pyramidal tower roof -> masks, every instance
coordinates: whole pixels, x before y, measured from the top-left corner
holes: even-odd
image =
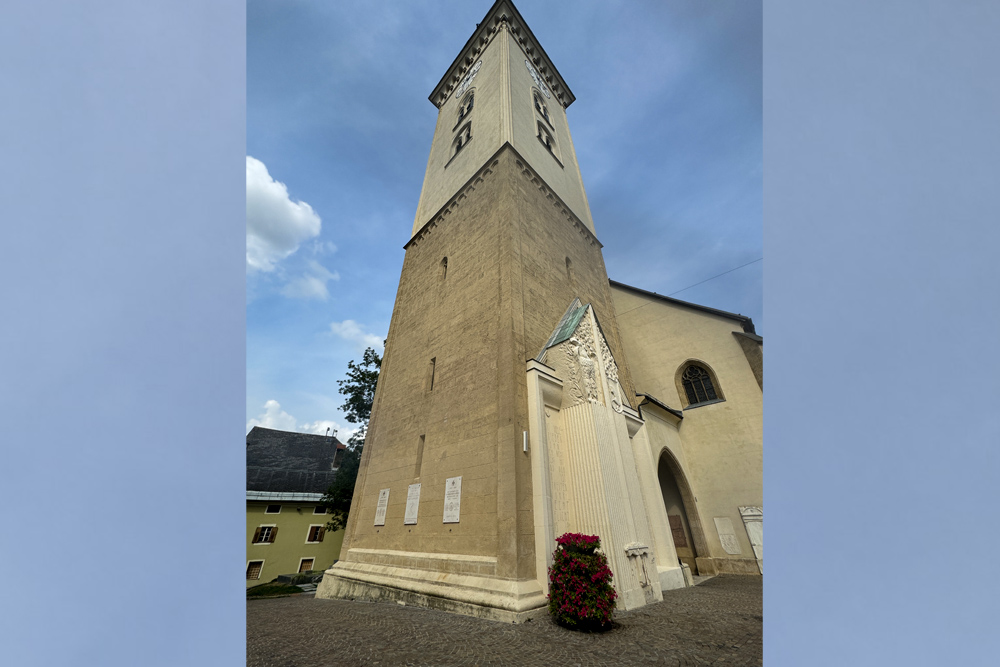
[[[507,22],[512,33],[545,81],[555,97],[566,108],[575,101],[575,97],[514,5],[510,0],[497,0],[488,11],[460,52],[428,98],[439,109],[447,99],[449,94],[462,79],[466,72],[476,61],[477,54],[489,43],[491,35],[498,30],[501,22]]]

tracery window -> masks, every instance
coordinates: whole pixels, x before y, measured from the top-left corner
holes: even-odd
[[[717,401],[719,397],[713,384],[712,379],[707,370],[695,364],[691,364],[684,371],[682,375],[682,383],[690,406],[711,401]]]

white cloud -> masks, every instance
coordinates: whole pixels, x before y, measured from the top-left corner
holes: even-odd
[[[289,281],[282,290],[283,295],[293,298],[326,300],[330,296],[326,284],[329,280],[339,280],[340,276],[337,272],[331,272],[314,260],[309,260],[304,274],[297,278]]]
[[[289,197],[286,185],[273,179],[262,162],[250,156],[246,156],[246,206],[247,226],[246,259],[248,272],[259,271],[269,272],[274,270],[276,263],[294,253],[301,243],[320,234],[321,219],[306,202],[293,202]]]
[[[295,418],[282,410],[280,405],[276,400],[270,399],[264,405],[264,412],[247,422],[247,433],[255,426],[259,426],[272,429],[288,431],[294,431],[296,426],[296,422]]]
[[[340,442],[345,442],[359,429],[341,427],[339,423],[331,420],[317,420],[310,423],[298,424],[296,418],[282,410],[280,405],[276,400],[270,399],[264,405],[264,411],[255,418],[248,420],[246,427],[247,434],[255,426],[278,430],[322,435],[326,435],[328,427],[331,434],[335,434]]]
[[[366,348],[371,347],[380,351],[383,347],[383,338],[377,335],[364,332],[360,324],[349,319],[342,322],[331,322],[330,327],[331,331],[336,335],[347,341],[354,343],[360,353]]]

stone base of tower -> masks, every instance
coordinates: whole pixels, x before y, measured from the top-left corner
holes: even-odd
[[[509,623],[519,623],[547,614],[547,598],[536,580],[509,580],[468,573],[481,564],[471,562],[474,558],[456,555],[426,554],[407,552],[365,550],[365,554],[350,554],[355,558],[360,557],[369,562],[340,561],[326,571],[316,593],[317,598],[375,601],[390,601]],[[430,562],[431,570],[404,566],[404,561]]]

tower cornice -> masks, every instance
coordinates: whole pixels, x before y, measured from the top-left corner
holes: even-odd
[[[565,220],[591,245],[602,249],[603,245],[588,227],[533,169],[511,144],[505,142],[459,190],[452,198],[417,231],[403,247],[407,249],[414,247],[424,238],[434,232],[438,225],[444,222],[452,213],[457,208],[465,202],[482,182],[493,174],[501,155],[506,151],[511,152],[518,173],[540,191]]]
[[[468,70],[477,60],[477,56],[490,42],[496,36],[505,30],[509,30],[562,106],[566,108],[575,101],[575,97],[514,5],[510,0],[497,0],[490,9],[428,98],[436,107],[440,108]]]

